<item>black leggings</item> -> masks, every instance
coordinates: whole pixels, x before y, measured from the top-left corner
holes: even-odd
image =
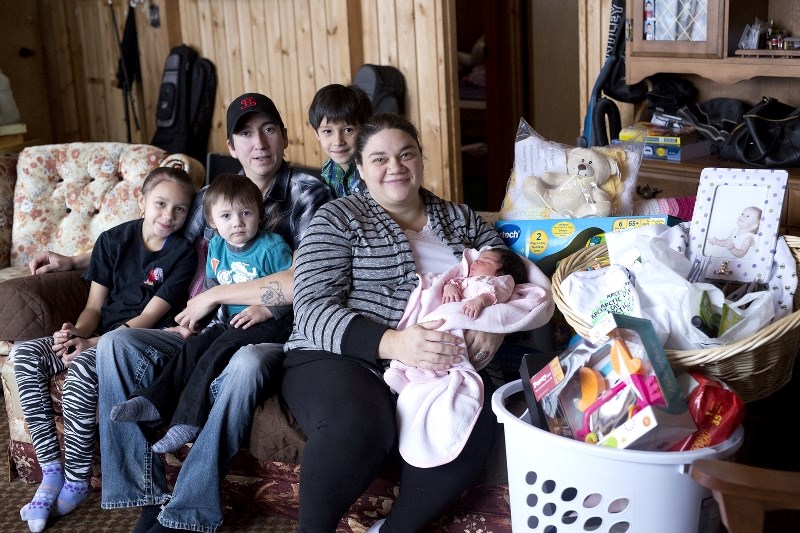
[[[333,359],[319,359],[286,369],[282,389],[286,401],[308,439],[302,454],[300,476],[300,533],[327,533],[335,531],[339,520],[379,474],[386,460],[397,446],[396,411],[394,398],[386,384],[367,368],[356,362],[333,355]],[[423,530],[436,519],[476,480],[489,453],[497,422],[490,405],[494,385],[485,373],[481,373],[485,387],[483,409],[467,443],[459,456],[450,463],[432,468],[418,468],[402,462],[400,474],[400,493],[381,532],[409,533]]]

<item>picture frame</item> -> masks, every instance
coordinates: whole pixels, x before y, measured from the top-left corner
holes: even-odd
[[[704,168],[701,173],[695,207],[689,231],[689,260],[700,266],[700,279],[739,282],[766,282],[769,276],[779,233],[780,217],[786,194],[788,175],[787,170],[767,169]]]

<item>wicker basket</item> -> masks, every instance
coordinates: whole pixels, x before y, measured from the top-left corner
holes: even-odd
[[[702,371],[723,381],[739,394],[745,403],[765,398],[789,382],[800,343],[800,286],[794,296],[793,306],[794,312],[772,323],[757,333],[746,338],[726,345],[707,349],[685,350],[665,350],[666,355],[676,373],[692,369]],[[600,265],[604,266],[610,264],[606,244],[586,248],[563,259],[552,276],[552,287],[555,303],[569,324],[583,337],[587,337],[591,326],[569,308],[560,289],[561,282],[571,273]],[[800,237],[786,236],[786,241],[800,269]]]

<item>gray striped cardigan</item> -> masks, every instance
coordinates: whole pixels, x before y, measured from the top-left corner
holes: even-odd
[[[410,242],[403,231],[380,205],[366,192],[341,198],[325,204],[318,210],[298,248],[294,279],[294,325],[292,334],[285,346],[287,353],[286,366],[293,366],[313,358],[341,355],[358,359],[375,367],[379,342],[386,329],[397,327],[411,292],[418,284]],[[468,206],[443,200],[425,189],[421,189],[432,229],[452,250],[458,261],[464,249],[491,246],[506,247],[494,227],[484,221]]]

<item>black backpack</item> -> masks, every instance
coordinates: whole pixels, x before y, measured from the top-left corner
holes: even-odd
[[[590,95],[582,135],[578,138],[577,145],[587,147],[608,145],[612,139],[617,138],[621,127],[621,120],[618,107],[612,99],[628,103],[637,103],[643,101],[648,88],[647,80],[633,85],[627,85],[625,74],[625,0],[612,0],[611,5],[610,24],[604,64],[599,73]],[[603,93],[611,97],[606,98]]]
[[[215,68],[211,61],[201,57],[189,46],[183,44],[173,48],[166,59],[156,111],[156,128],[151,144],[172,153],[184,153],[200,161],[205,161],[214,108],[217,83]]]
[[[364,90],[372,102],[374,114],[391,112],[404,114],[405,83],[403,74],[396,68],[391,66],[368,64],[364,64],[356,73],[353,79],[353,84]]]

